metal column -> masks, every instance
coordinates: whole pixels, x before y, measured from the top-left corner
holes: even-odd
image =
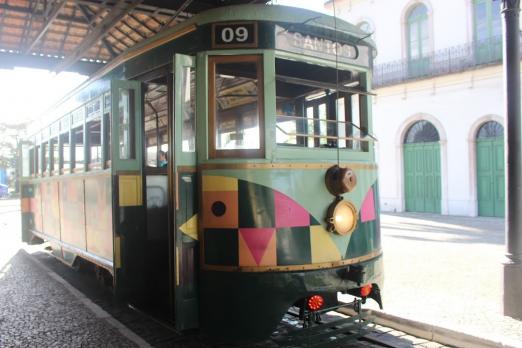
[[[520,36],[519,22],[520,0],[502,0],[503,33],[504,85],[505,93],[506,143],[506,166],[507,170],[506,187],[507,210],[506,217],[506,236],[507,260],[503,266],[503,292],[504,314],[522,320],[522,260],[522,151],[521,144],[522,134],[521,111],[520,62]]]

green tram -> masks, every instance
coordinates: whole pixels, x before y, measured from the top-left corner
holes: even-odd
[[[304,324],[317,320],[320,312],[337,305],[337,292],[350,293],[363,302],[369,297],[381,304],[383,269],[379,221],[378,193],[371,108],[371,73],[374,45],[361,30],[341,20],[306,10],[270,5],[245,5],[216,8],[198,15],[124,53],[64,99],[47,116],[55,120],[23,143],[22,215],[23,241],[30,242],[37,238],[50,242],[54,255],[71,265],[87,259],[110,278],[116,296],[168,318],[179,331],[194,328],[233,339],[256,339],[269,336],[292,305],[298,307]]]

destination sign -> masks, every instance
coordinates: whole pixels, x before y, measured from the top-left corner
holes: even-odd
[[[336,60],[348,63],[369,66],[368,46],[357,46],[332,41],[325,38],[317,37],[297,32],[293,32],[276,25],[276,49],[288,51],[335,61]]]
[[[218,23],[212,25],[212,48],[254,48],[258,46],[257,22],[237,22],[235,23]]]

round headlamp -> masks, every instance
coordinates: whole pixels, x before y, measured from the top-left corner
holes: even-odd
[[[335,232],[341,235],[347,235],[355,230],[357,223],[357,212],[355,207],[352,203],[342,200],[337,200],[329,206],[327,216],[328,230],[331,232]]]

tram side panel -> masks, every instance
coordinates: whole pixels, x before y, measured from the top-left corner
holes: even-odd
[[[73,179],[61,181],[60,184],[61,221],[62,230],[61,241],[83,250],[86,250],[85,221],[85,208],[84,204],[85,200],[84,193],[84,180],[77,178],[73,178]],[[42,231],[47,234],[47,231]]]
[[[34,186],[28,183],[21,182],[21,215],[22,219],[21,223],[22,229],[22,241],[26,243],[30,243],[32,238],[31,230],[34,225],[34,208],[31,206],[35,204],[35,197]]]
[[[128,301],[134,304],[142,304],[147,302],[147,269],[145,253],[148,247],[146,223],[146,212],[143,203],[143,179],[139,172],[131,173],[112,175],[112,186],[114,190],[113,198],[114,212],[113,218],[114,238],[114,250],[115,292],[117,297]]]
[[[31,209],[33,213],[34,229],[37,231],[43,231],[43,224],[42,211],[41,188],[38,182],[34,185],[33,191],[34,189],[34,203],[31,207]]]
[[[59,204],[58,181],[54,180],[48,180],[40,183],[42,213],[42,230],[54,238],[60,239],[60,211]]]
[[[30,243],[33,231],[41,237],[50,241],[55,255],[66,259],[68,263],[73,262],[79,251],[84,253],[78,255],[97,263],[100,258],[106,261],[99,265],[111,271],[108,266],[113,260],[112,208],[110,174],[101,174],[84,178],[76,177],[71,177],[52,180],[25,182],[22,186],[22,240]]]
[[[86,227],[86,235],[87,251],[108,260],[113,261],[112,205],[112,190],[110,176],[109,174],[85,179],[85,205]]]

